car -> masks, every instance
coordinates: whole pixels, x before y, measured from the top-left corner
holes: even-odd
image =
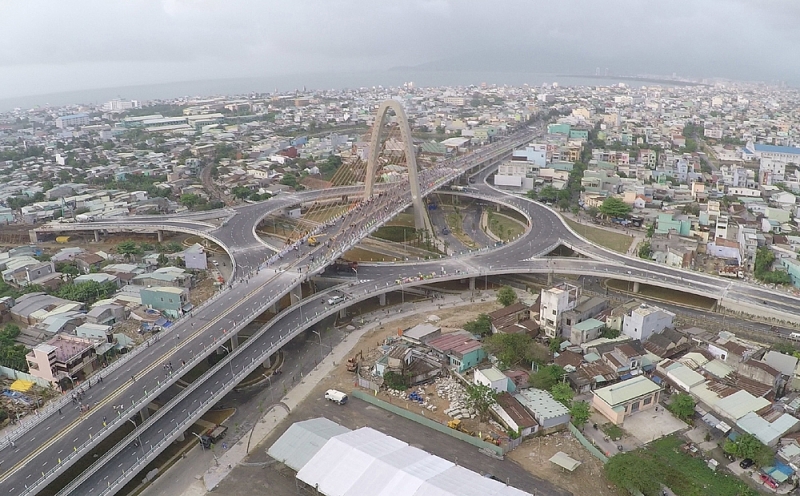
[[[447,228],[443,228],[441,232],[443,236],[444,235],[449,235],[450,233],[449,229]]]
[[[339,302],[343,300],[343,297],[341,296],[333,296],[327,300],[327,304],[330,305],[334,305]]]
[[[340,391],[332,389],[330,389],[325,392],[324,398],[337,404],[343,405],[347,402],[348,398],[346,394]]]
[[[746,458],[741,461],[739,465],[741,469],[746,469],[754,465],[754,461],[750,458]]]
[[[490,473],[485,473],[484,472],[483,477],[493,480],[501,482],[503,482],[502,480]]]

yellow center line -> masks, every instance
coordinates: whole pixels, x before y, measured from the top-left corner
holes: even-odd
[[[6,480],[31,460],[58,441],[77,426],[83,422],[84,417],[80,415],[77,419],[57,433],[31,453],[3,474],[0,478],[0,484]],[[122,384],[118,388],[95,405],[95,408],[104,406],[124,392],[124,390],[135,381],[131,380]],[[213,325],[232,313],[235,307],[230,307],[228,311],[220,315],[190,335],[188,340],[183,341],[190,341]],[[145,369],[139,372],[140,375],[148,373],[173,355],[179,350],[175,347]],[[279,277],[279,273],[275,275],[260,287],[256,288],[239,301],[243,302],[251,297],[265,286]]]

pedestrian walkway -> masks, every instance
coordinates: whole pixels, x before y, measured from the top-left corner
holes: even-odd
[[[407,303],[403,312],[394,313],[378,310],[363,316],[364,322],[369,322],[359,329],[350,333],[333,350],[329,355],[283,397],[282,403],[293,411],[330,372],[347,357],[364,334],[383,324],[408,317],[415,314],[431,312],[444,308],[472,305],[470,298],[464,298],[460,295],[450,295],[429,302]],[[251,436],[248,432],[239,441],[218,457],[218,463],[208,469],[203,476],[203,481],[206,491],[212,491],[247,455],[248,440]],[[250,441],[250,451],[256,448],[288,414],[285,408],[275,405],[255,424]],[[194,483],[183,491],[182,496],[198,496],[197,488]],[[485,293],[485,298],[494,298],[494,292]]]

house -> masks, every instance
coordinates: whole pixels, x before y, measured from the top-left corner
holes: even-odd
[[[661,358],[670,358],[689,349],[690,345],[690,341],[687,335],[670,328],[666,328],[660,333],[652,334],[643,345],[647,351]]]
[[[565,428],[571,419],[570,411],[566,406],[555,400],[549,392],[543,390],[532,388],[521,390],[512,396],[532,414],[534,418],[544,432],[546,433]]]
[[[441,327],[428,323],[422,323],[402,332],[401,338],[414,344],[423,344],[428,342],[441,336]]]
[[[375,365],[375,371],[378,375],[382,376],[389,372],[393,372],[405,377],[409,386],[413,386],[420,383],[425,382],[441,373],[442,368],[441,364],[436,358],[406,346],[396,346],[378,360]]]
[[[522,302],[518,302],[495,311],[489,314],[489,318],[492,322],[492,332],[495,333],[501,332],[511,334],[522,332],[527,333],[532,333],[538,331],[538,327],[531,319],[531,308]]]
[[[486,352],[482,349],[482,344],[465,331],[462,332],[458,331],[453,333],[449,333],[428,342],[427,346],[436,352],[443,358],[447,358],[451,366],[455,368],[458,372],[463,372],[477,365],[486,358]]]
[[[532,414],[526,409],[522,405],[515,397],[506,392],[501,392],[496,399],[496,403],[492,405],[492,409],[505,426],[510,431],[518,433],[520,437],[524,438],[538,432],[539,426]]]
[[[192,287],[192,275],[182,269],[174,267],[163,267],[152,272],[138,275],[132,278],[132,284],[140,286],[158,286],[165,287],[188,288]]]
[[[580,287],[566,283],[563,283],[548,289],[541,289],[540,302],[539,323],[540,327],[548,338],[554,338],[562,335],[563,323],[563,314],[573,309],[577,305],[580,294]]]
[[[125,320],[125,310],[123,306],[112,304],[102,304],[100,305],[95,305],[86,315],[86,321],[93,324],[112,325],[121,322]]]
[[[736,425],[740,430],[754,436],[765,445],[772,447],[776,446],[781,437],[792,432],[796,432],[800,426],[800,420],[793,416],[780,410],[775,409],[764,414],[760,415],[755,412],[749,412],[736,421]]]
[[[155,309],[172,318],[178,318],[191,309],[191,305],[189,302],[189,292],[186,288],[172,287],[149,287],[141,289],[140,293],[142,304],[149,308]]]
[[[102,264],[105,260],[100,256],[94,253],[84,252],[74,256],[73,260],[75,261],[78,268],[83,274],[88,274],[95,270],[99,270]]]
[[[188,248],[182,253],[186,269],[192,269],[205,270],[208,268],[207,263],[207,258],[205,248],[201,245],[196,243]]]
[[[574,324],[570,328],[570,342],[574,345],[579,345],[595,339],[599,337],[605,325],[603,322],[593,318]]]
[[[502,371],[494,367],[483,369],[479,369],[475,370],[473,380],[474,384],[484,385],[499,393],[504,392],[513,391],[512,383],[511,385],[509,379]]]
[[[76,284],[87,282],[95,282],[100,284],[107,283],[112,283],[118,287],[122,286],[121,285],[120,280],[116,275],[103,273],[88,273],[76,277],[73,281]]]
[[[30,374],[56,384],[68,378],[73,378],[81,381],[95,370],[96,342],[92,340],[65,334],[59,334],[51,339],[34,347],[26,356]]]
[[[622,425],[626,415],[630,415],[643,410],[648,410],[658,404],[661,387],[643,375],[593,391],[592,406],[600,413],[616,425]]]
[[[43,293],[27,293],[14,300],[15,305],[11,308],[11,316],[14,321],[24,325],[33,325],[45,319],[52,314],[56,314],[71,311],[81,310],[83,304],[59,298]]]
[[[654,305],[640,304],[638,307],[633,309],[630,314],[625,316],[622,328],[622,333],[634,339],[645,341],[653,334],[659,333],[665,329],[673,327],[673,321],[675,314]]]

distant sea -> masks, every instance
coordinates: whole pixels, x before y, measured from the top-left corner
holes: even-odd
[[[407,82],[413,82],[416,87],[481,85],[481,83],[518,86],[525,84],[539,86],[556,82],[561,86],[606,86],[621,82],[631,86],[655,85],[652,83],[606,79],[594,79],[590,77],[566,77],[557,75],[515,72],[447,72],[427,70],[396,69],[382,72],[347,73],[309,73],[266,77],[187,81],[133,86],[99,88],[76,91],[0,99],[0,112],[19,108],[26,109],[38,106],[60,106],[74,104],[98,104],[117,98],[146,101],[177,98],[187,96],[241,95],[252,93],[271,93],[277,90],[282,92],[306,89],[351,89],[376,86],[399,86]]]

